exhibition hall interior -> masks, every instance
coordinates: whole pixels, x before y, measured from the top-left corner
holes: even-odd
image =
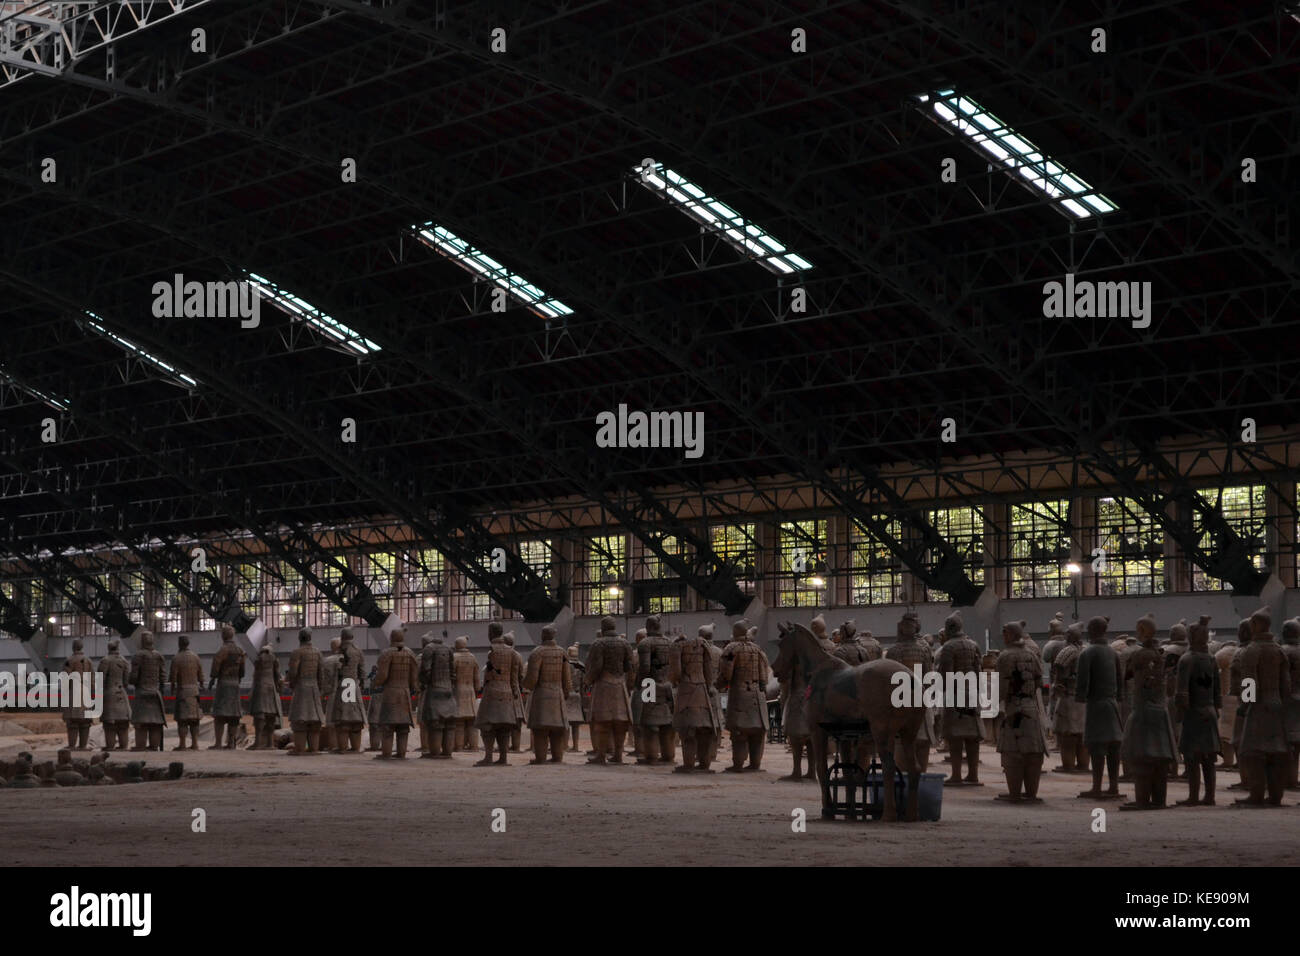
[[[1300,269],[1289,226],[1300,210],[1300,6],[1288,3],[922,0],[576,3],[362,0],[0,3],[0,804],[14,860],[46,866],[1198,866],[1291,864],[1300,834],[1300,421]]]

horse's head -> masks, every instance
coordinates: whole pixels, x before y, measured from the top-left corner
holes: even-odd
[[[778,623],[778,655],[772,665],[773,670],[778,674],[789,674],[796,657],[795,639],[793,635],[794,625],[788,621]]]

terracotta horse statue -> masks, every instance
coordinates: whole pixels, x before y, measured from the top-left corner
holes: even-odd
[[[827,759],[830,738],[826,726],[867,724],[882,762],[884,810],[882,820],[892,822],[898,819],[895,795],[896,774],[900,768],[908,774],[909,794],[906,819],[917,820],[921,768],[915,762],[913,743],[925,716],[918,687],[914,689],[915,706],[897,707],[890,701],[896,685],[894,675],[901,672],[913,681],[912,672],[898,661],[883,659],[853,666],[829,653],[805,626],[786,622],[780,626],[779,653],[773,669],[784,670],[796,664],[809,679],[806,713],[812,733],[813,762],[821,789],[824,818],[833,818]]]

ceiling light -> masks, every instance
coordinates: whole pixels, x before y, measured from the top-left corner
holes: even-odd
[[[0,366],[0,383],[7,384],[59,411],[67,411],[70,406],[68,400],[59,398],[27,385],[15,378]]]
[[[455,262],[465,270],[488,280],[522,302],[534,313],[545,319],[553,319],[574,313],[572,309],[557,299],[551,297],[538,287],[511,272],[501,263],[441,226],[429,222],[413,228],[418,239],[426,245]]]
[[[347,350],[357,354],[364,355],[380,351],[382,347],[325,313],[300,297],[279,287],[269,280],[255,273],[247,272],[248,277],[259,293],[297,321],[303,322]]]
[[[690,218],[725,241],[743,255],[780,276],[814,268],[807,260],[788,251],[784,245],[729,206],[710,196],[699,186],[662,164],[656,163],[650,166],[644,164],[632,168],[637,180],[643,186],[677,207]]]
[[[197,387],[200,383],[195,378],[180,371],[170,364],[147,351],[128,339],[110,330],[104,325],[105,319],[88,310],[84,314],[90,318],[84,324],[100,335],[109,339],[119,346],[166,375],[173,383],[189,388]]]
[[[1050,197],[1071,216],[1081,219],[1117,211],[1118,207],[1078,176],[1042,153],[1036,146],[970,98],[948,89],[934,93],[917,95],[917,100],[930,108],[926,114],[951,132],[960,134],[1009,171],[1013,172],[1029,187]]]

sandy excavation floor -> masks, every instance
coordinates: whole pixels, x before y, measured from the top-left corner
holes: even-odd
[[[528,753],[512,755],[509,767],[472,768],[479,755],[459,754],[452,760],[375,761],[370,755],[295,757],[283,752],[201,751],[182,754],[187,771],[241,772],[250,776],[112,786],[28,790],[0,789],[0,822],[10,863],[21,865],[442,865],[467,864],[735,865],[1222,865],[1226,859],[1249,865],[1293,865],[1300,854],[1300,794],[1288,793],[1280,809],[1240,810],[1221,805],[1240,794],[1220,790],[1220,807],[1108,814],[1107,833],[1091,832],[1093,802],[1075,798],[1087,778],[1046,773],[1039,806],[1017,808],[992,799],[1004,787],[995,752],[983,750],[981,788],[945,789],[941,822],[913,824],[823,822],[815,783],[778,782],[792,764],[784,745],[770,745],[762,774],[681,775],[662,767],[588,766],[582,754],[569,754],[565,766],[527,766]],[[26,739],[38,760],[53,759],[59,738]],[[791,811],[807,809],[807,832],[791,832]],[[207,833],[191,832],[192,809],[206,810]],[[495,808],[506,811],[506,833],[491,832]],[[162,765],[177,755],[118,755]],[[10,737],[0,756],[12,756],[25,742]],[[1171,800],[1187,795],[1180,781],[1170,786]],[[1220,786],[1238,779],[1235,773],[1223,772]]]

